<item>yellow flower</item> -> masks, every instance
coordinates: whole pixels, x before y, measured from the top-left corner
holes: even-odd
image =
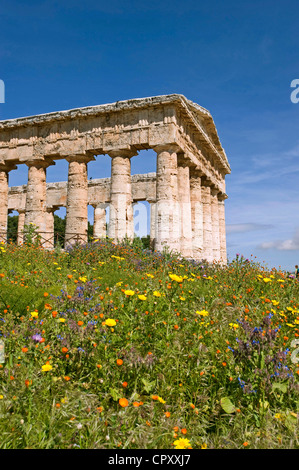
[[[183,277],[179,276],[178,276],[175,274],[169,274],[169,277],[173,280],[180,283],[183,281]]]
[[[147,299],[148,298],[144,295],[138,295],[138,297],[140,300],[144,300],[143,301]]]
[[[87,281],[87,277],[83,276],[78,278],[80,279],[79,280],[84,283]]]
[[[58,322],[62,322],[62,323],[66,321],[64,318],[60,318],[59,317]]]
[[[205,443],[204,442],[201,446],[201,449],[206,449],[207,448],[207,444]]]
[[[285,324],[288,326],[294,328],[295,326],[295,325],[288,323]]]
[[[135,294],[135,291],[131,290],[126,290],[124,291],[125,295],[132,296]]]
[[[42,371],[48,371],[52,370],[52,366],[50,364],[46,364],[42,366]]]
[[[180,297],[179,296],[180,300],[185,301],[186,300],[185,297]]]
[[[174,443],[175,449],[184,449],[189,448],[191,447],[191,443],[190,443],[189,439],[185,438],[180,438],[176,440],[175,439]]]
[[[208,311],[204,310],[200,310],[202,311],[196,311],[197,314],[203,316],[208,316],[209,315]]]
[[[32,312],[31,313],[32,318],[38,318],[38,312],[34,312],[36,311]]]
[[[231,329],[235,329],[239,328],[239,325],[235,323],[229,323],[229,327],[230,325]]]
[[[263,278],[263,281],[266,283],[271,282],[271,279],[269,278]]]
[[[157,398],[159,402],[164,404],[165,402],[166,404],[166,401],[162,399],[162,398],[158,396],[158,398]]]
[[[106,325],[111,327],[116,325],[116,321],[113,319],[108,318],[105,322]]]
[[[5,397],[2,395],[0,395],[0,399],[3,399]]]
[[[153,278],[155,277],[151,274],[147,273],[145,273],[147,277]]]
[[[153,294],[155,297],[160,297],[161,295],[161,293],[157,291],[154,291]]]
[[[279,304],[279,301],[273,300],[271,300],[272,304],[275,306]]]

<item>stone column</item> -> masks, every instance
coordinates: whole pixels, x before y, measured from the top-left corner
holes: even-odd
[[[0,242],[2,241],[7,242],[7,227],[8,207],[8,178],[9,180],[8,174],[9,170],[5,165],[0,165]]]
[[[95,206],[94,207],[94,216],[93,235],[94,239],[102,238],[106,238],[106,204],[102,203],[100,203]]]
[[[155,245],[155,240],[156,216],[156,202],[152,201],[148,201],[150,205],[150,248],[153,249],[154,249]]]
[[[190,189],[191,211],[192,233],[193,258],[200,261],[203,257],[203,206],[202,201],[201,182],[201,178],[199,173],[193,172],[190,178]]]
[[[224,264],[227,264],[227,257],[226,236],[225,211],[225,202],[224,202],[227,197],[225,194],[219,194],[218,197],[218,203],[219,223],[219,227],[220,249],[220,262]]]
[[[18,209],[19,216],[18,217],[18,223],[17,244],[19,245],[23,244],[23,234],[25,219],[25,208],[24,210],[20,209]]]
[[[212,230],[213,252],[213,259],[217,262],[221,261],[220,260],[220,235],[219,218],[219,214],[218,197],[217,196],[219,191],[216,189],[211,189],[211,212]]]
[[[204,180],[202,183],[202,194],[203,216],[203,258],[209,262],[213,262],[213,248],[212,229],[211,206],[211,188],[208,182]]]
[[[132,198],[131,177],[131,159],[136,153],[131,150],[116,150],[108,153],[111,158],[111,175],[110,198],[110,216],[108,230],[108,237],[117,242],[127,238],[132,240],[134,237],[134,224]]]
[[[41,244],[46,237],[46,222],[45,218],[46,208],[46,169],[49,165],[55,163],[42,160],[37,160],[35,161],[26,162],[28,169],[28,179],[26,195],[25,216],[25,220],[24,222],[25,226],[32,224],[36,227],[36,231],[41,237]]]
[[[192,241],[191,209],[190,192],[190,177],[189,166],[182,164],[178,164],[178,194],[180,214],[180,219],[179,223],[180,227],[180,251],[183,257],[191,258],[193,254]]]
[[[42,246],[46,249],[54,249],[54,213],[57,208],[55,207],[48,207],[45,214],[46,226],[46,231],[45,240]]]
[[[69,162],[68,176],[67,193],[66,218],[65,241],[65,247],[78,243],[81,244],[87,243],[88,239],[87,231],[88,229],[88,191],[87,168],[87,163],[95,158],[84,155],[73,155],[65,159]]]
[[[174,145],[160,145],[153,148],[157,153],[156,189],[156,206],[155,249],[161,252],[167,245],[170,250],[180,252],[180,233],[179,218],[177,168],[177,153],[180,149]]]

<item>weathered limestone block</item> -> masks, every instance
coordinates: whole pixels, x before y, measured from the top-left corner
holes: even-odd
[[[180,213],[180,218],[179,222],[180,228],[180,252],[183,257],[191,258],[193,254],[192,239],[191,209],[190,190],[190,176],[189,167],[181,163],[178,167],[178,194]]]
[[[134,223],[133,216],[132,195],[131,172],[131,159],[136,152],[129,150],[119,150],[108,154],[111,156],[111,176],[110,199],[110,215],[108,229],[108,237],[116,241],[120,241],[125,238],[132,239],[134,238]]]
[[[41,243],[46,237],[46,222],[45,218],[46,208],[46,169],[51,163],[50,161],[39,160],[35,161],[31,161],[26,163],[28,167],[28,179],[26,196],[25,217],[24,223],[26,227],[32,224],[36,227],[36,232],[41,236]]]
[[[213,247],[212,228],[211,205],[211,188],[203,181],[202,190],[202,194],[203,216],[203,252],[202,257],[209,262],[213,262]]]
[[[199,174],[192,174],[190,177],[190,192],[191,210],[192,232],[192,236],[193,258],[197,260],[202,259],[203,255],[203,209],[202,198],[201,183],[201,179]]]
[[[162,251],[164,247],[168,246],[170,250],[179,252],[180,248],[180,234],[179,213],[177,169],[177,154],[178,150],[177,146],[163,145],[153,148],[157,153],[156,190],[156,209],[155,250]]]
[[[68,177],[67,196],[66,219],[65,242],[65,246],[73,245],[77,243],[87,243],[88,215],[88,193],[87,170],[87,163],[94,158],[83,155],[76,155],[66,158],[69,163]]]
[[[218,190],[212,189],[211,192],[211,209],[212,231],[213,253],[213,259],[218,262],[220,261],[220,236],[219,217],[218,194]]]

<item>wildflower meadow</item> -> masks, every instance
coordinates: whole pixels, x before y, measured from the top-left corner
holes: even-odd
[[[182,259],[166,250],[161,254],[144,248],[139,240],[117,244],[105,239],[63,250],[46,251],[34,242],[21,246],[0,244],[0,449],[290,449],[299,447],[298,430],[299,402],[298,395],[299,357],[299,282],[278,269],[268,269],[254,261],[238,256],[226,266]]]

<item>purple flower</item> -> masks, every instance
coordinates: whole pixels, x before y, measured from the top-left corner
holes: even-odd
[[[42,336],[39,334],[34,334],[32,337],[32,339],[36,342],[40,342],[42,340]]]

